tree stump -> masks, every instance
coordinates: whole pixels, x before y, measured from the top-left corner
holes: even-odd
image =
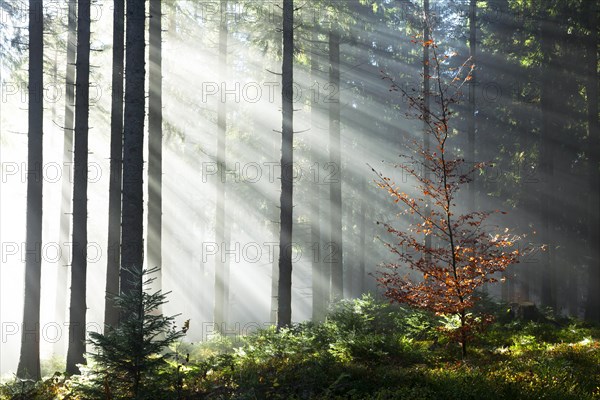
[[[515,319],[525,321],[539,321],[541,315],[534,302],[520,302],[518,303],[510,303],[510,313],[512,318]]]

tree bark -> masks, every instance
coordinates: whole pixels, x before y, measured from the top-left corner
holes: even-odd
[[[120,293],[133,293],[135,287],[132,274],[127,270],[134,269],[142,270],[143,263],[143,164],[145,101],[145,44],[144,40],[145,26],[145,0],[127,0],[126,35],[125,88],[123,172],[122,215],[122,260],[120,274]],[[122,320],[127,315],[120,315]]]
[[[327,287],[330,280],[327,277],[322,257],[323,244],[321,228],[321,200],[322,186],[321,175],[322,168],[321,145],[318,139],[321,135],[318,124],[320,110],[321,112],[319,91],[315,89],[311,102],[311,109],[310,113],[311,123],[311,164],[314,171],[310,198],[311,204],[311,225],[312,275],[312,318],[313,322],[321,322],[325,320],[328,297],[327,294]],[[317,29],[313,29],[312,33],[313,49],[311,55],[310,69],[311,73],[311,79],[314,85],[319,89],[319,60],[316,43],[318,42],[319,37]]]
[[[277,249],[274,250],[273,258],[271,268],[271,291],[270,314],[270,320],[271,324],[276,325],[278,316],[278,301],[279,271],[279,265],[278,261],[279,259],[279,255]]]
[[[589,10],[589,16],[590,34],[587,40],[586,51],[588,71],[586,90],[587,94],[588,122],[588,137],[590,153],[588,164],[589,168],[589,197],[588,246],[590,253],[590,258],[588,286],[588,296],[585,313],[586,320],[600,321],[600,254],[599,250],[600,240],[600,210],[599,206],[600,192],[600,131],[598,115],[599,110],[598,101],[599,91],[598,62],[598,16],[599,8],[597,2],[592,1],[588,2]]]
[[[340,87],[340,33],[335,29],[331,29],[329,33],[329,59],[330,63],[329,78],[329,83],[333,88],[333,94],[329,100],[329,151],[330,161],[329,168],[333,169],[330,179],[330,236],[331,256],[329,260],[331,271],[331,301],[343,299],[343,259],[342,236],[342,193],[341,164],[341,144],[340,111],[339,93]]]
[[[292,267],[292,238],[293,216],[293,85],[293,52],[294,40],[293,36],[294,10],[293,0],[283,0],[283,51],[282,74],[282,138],[281,161],[281,184],[280,215],[279,272],[278,293],[277,328],[288,327],[291,323]]]
[[[225,217],[226,175],[226,144],[227,122],[227,105],[223,98],[218,104],[217,117],[217,125],[218,129],[217,136],[217,166],[219,179],[216,183],[216,212],[215,233],[217,245],[220,249],[228,245],[225,240]],[[225,321],[225,314],[227,309],[228,297],[224,294],[229,291],[226,288],[226,263],[221,256],[215,258],[215,288],[214,311],[214,319],[217,329],[221,329],[222,325]],[[226,82],[227,78],[227,50],[228,42],[227,10],[228,0],[221,0],[220,5],[219,48],[219,64],[220,82]]]
[[[31,378],[37,380],[41,378],[39,353],[40,343],[40,290],[41,276],[42,208],[43,131],[43,0],[29,0],[29,51],[28,92],[28,164],[26,230],[25,283],[24,302],[20,357],[17,372],[17,376],[21,378]]]
[[[430,132],[429,134],[431,120],[430,111],[431,113],[430,104],[431,93],[430,86],[430,50],[429,45],[423,45],[423,57],[422,61],[423,67],[423,100],[424,104],[423,127],[423,148],[426,154],[430,154]],[[423,39],[425,44],[431,40],[430,13],[430,4],[429,0],[424,0],[423,6],[424,10]],[[430,178],[429,167],[429,162],[425,156],[424,163],[425,168],[423,172],[425,180]],[[425,247],[431,250],[432,244],[432,239],[431,235],[425,235]],[[429,264],[431,261],[431,254],[427,251],[424,257]],[[431,209],[430,199],[426,198],[426,208]]]
[[[87,196],[88,174],[88,141],[90,51],[90,14],[91,0],[79,0],[78,7],[77,50],[77,64],[75,118],[74,169],[73,202],[73,231],[70,308],[69,321],[69,343],[67,355],[66,370],[68,374],[79,374],[79,369],[76,364],[85,364],[86,306],[87,247]]]
[[[77,14],[77,0],[68,0],[68,28],[66,62],[64,125],[63,132],[63,171],[67,172],[73,160],[73,141],[75,94],[75,77]],[[61,260],[63,264],[58,266],[57,270],[56,303],[55,307],[56,323],[63,324],[66,320],[66,305],[68,293],[69,251],[68,244],[71,232],[72,188],[68,173],[63,173],[61,177],[61,201],[59,227],[59,245],[61,249]],[[62,353],[64,341],[58,340],[56,348],[56,352]]]
[[[230,307],[230,292],[231,272],[230,274],[231,266],[231,257],[227,257],[223,265],[224,270],[223,277],[223,297],[224,301],[223,310],[223,319],[226,323],[229,317]],[[229,245],[231,242],[231,236],[232,226],[237,219],[237,210],[232,210],[234,214],[228,213],[225,220],[224,225],[224,243]],[[227,200],[225,198],[225,203]]]
[[[105,304],[105,317],[104,322],[106,326],[117,327],[119,319],[119,312],[112,299],[119,293],[119,278],[121,243],[121,206],[123,147],[123,96],[124,38],[125,0],[114,0],[113,31],[112,80],[110,165],[109,200],[109,216]]]
[[[359,227],[360,231],[359,244],[359,273],[358,282],[359,296],[366,292],[366,259],[365,255],[366,249],[366,218],[367,208],[366,197],[367,193],[366,178],[363,174],[360,178],[360,190],[359,194],[360,200],[360,206]]]
[[[475,151],[476,115],[475,117],[476,107],[475,91],[476,87],[476,76],[475,69],[471,69],[471,79],[469,82],[469,97],[468,120],[468,132],[467,157],[468,163],[476,163]],[[471,60],[471,64],[475,66],[476,58],[476,24],[477,0],[470,0],[469,23],[470,36],[469,37],[469,55]],[[468,211],[475,211],[476,204],[475,197],[475,173],[471,177],[472,181],[468,185]]]
[[[554,259],[554,249],[551,242],[553,226],[550,205],[550,195],[553,191],[554,159],[554,142],[553,131],[556,127],[556,118],[553,114],[558,111],[553,109],[554,102],[552,98],[554,94],[552,90],[552,76],[551,65],[552,61],[551,27],[548,13],[543,9],[540,13],[541,22],[540,44],[543,58],[541,70],[541,96],[540,103],[542,116],[540,156],[540,169],[543,179],[543,192],[540,198],[540,210],[542,238],[543,244],[547,246],[545,253],[542,275],[541,302],[544,306],[556,307],[556,295],[555,291],[556,281]]]
[[[501,298],[502,302],[506,303],[510,302],[510,289],[509,285],[511,284],[508,273],[504,270],[501,275]]]
[[[148,134],[149,148],[148,171],[148,210],[147,231],[148,239],[147,244],[148,268],[162,267],[162,109],[163,105],[162,96],[162,13],[160,0],[150,0],[149,45],[149,97]],[[153,291],[159,291],[162,286],[162,273],[160,269],[154,274]],[[161,307],[156,311],[161,313]]]

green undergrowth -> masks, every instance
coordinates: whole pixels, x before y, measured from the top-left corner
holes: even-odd
[[[154,399],[428,399],[436,400],[455,399],[554,399],[559,400],[600,398],[600,329],[596,326],[572,319],[556,319],[549,314],[536,322],[511,320],[503,305],[491,305],[497,321],[472,340],[467,359],[461,359],[459,346],[440,335],[438,327],[445,322],[430,314],[380,302],[366,296],[360,299],[341,302],[333,308],[323,324],[301,323],[278,332],[273,328],[262,330],[236,341],[227,337],[217,336],[201,344],[178,343],[171,349],[176,355],[155,376],[156,391],[149,396]],[[93,381],[93,372],[69,379],[59,372],[39,383],[15,381],[2,385],[1,399],[89,399],[83,395],[86,385]],[[111,392],[112,399],[125,398]]]

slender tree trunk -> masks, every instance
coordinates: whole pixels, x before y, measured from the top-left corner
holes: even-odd
[[[106,326],[116,327],[119,319],[119,312],[112,299],[119,293],[119,282],[121,231],[121,201],[122,179],[123,145],[123,79],[124,57],[124,34],[125,0],[114,0],[113,31],[112,81],[111,119],[110,172],[109,195],[109,215],[108,238],[105,307],[105,317],[104,322]]]
[[[359,227],[360,231],[359,244],[359,273],[358,282],[359,296],[366,292],[366,259],[365,255],[366,249],[366,219],[367,207],[366,198],[367,194],[366,179],[365,175],[361,175],[360,180],[360,190],[359,194],[360,198],[360,212]]]
[[[149,145],[148,174],[148,210],[147,233],[148,237],[147,248],[149,268],[157,267],[162,268],[162,102],[162,13],[160,0],[150,0],[149,47],[149,104],[148,127],[149,133],[148,137]],[[162,274],[160,269],[154,274],[153,290],[160,290],[162,286]],[[160,309],[156,310],[160,313]]]
[[[230,289],[231,273],[230,275],[231,258],[227,257],[223,265],[224,270],[223,277],[223,297],[224,301],[223,310],[223,321],[226,322],[228,321],[230,309]],[[224,243],[229,245],[231,242],[231,232],[232,228],[231,225],[236,221],[237,214],[232,215],[228,214],[225,219],[224,236]],[[226,197],[225,202],[228,201]]]
[[[221,248],[228,245],[225,241],[225,220],[226,172],[226,144],[227,122],[227,105],[223,98],[218,104],[217,139],[217,166],[219,179],[216,183],[216,212],[215,233],[217,245]],[[223,325],[227,304],[225,281],[225,263],[222,257],[217,256],[215,259],[215,288],[214,311],[214,320],[218,330]],[[221,0],[219,39],[219,65],[220,81],[225,82],[227,78],[227,44],[228,37],[227,14],[227,0]]]
[[[271,295],[270,316],[270,320],[273,325],[277,324],[278,297],[279,275],[279,248],[275,245],[272,250],[273,253],[270,258],[271,266]],[[279,222],[280,212],[279,202],[273,202],[269,208],[270,216],[268,223],[273,243],[276,243],[279,239],[279,235],[280,225],[276,222]],[[276,155],[280,150],[280,145],[275,141],[273,141],[273,146],[271,150]]]
[[[277,324],[278,308],[278,297],[279,275],[279,263],[278,265],[279,255],[276,248],[274,250],[271,269],[271,294],[270,317],[270,321],[273,325]]]
[[[568,315],[579,319],[579,295],[580,291],[578,290],[579,284],[579,275],[576,266],[570,266],[567,272],[566,283],[565,288],[567,297],[566,302]]]
[[[312,288],[313,292],[312,301],[312,318],[313,322],[321,322],[325,320],[326,312],[326,304],[328,299],[326,286],[329,281],[323,264],[322,253],[323,247],[321,229],[321,183],[322,160],[321,153],[321,145],[318,140],[321,135],[318,124],[320,108],[320,99],[318,91],[316,89],[311,100],[311,161],[314,172],[310,198],[311,204],[311,224],[312,276]],[[316,45],[313,45],[310,68],[312,81],[318,88],[319,66],[319,60]],[[313,29],[312,34],[312,38],[313,44],[317,42],[319,38],[317,29]]]
[[[282,140],[281,163],[281,187],[280,210],[280,243],[278,296],[277,327],[282,328],[291,324],[292,267],[292,238],[293,216],[293,85],[293,51],[294,41],[293,37],[294,9],[293,0],[283,0],[283,51],[282,74]]]
[[[590,153],[589,160],[589,204],[588,247],[590,251],[590,258],[588,288],[588,298],[585,313],[586,320],[600,321],[600,254],[599,250],[600,244],[600,210],[599,206],[600,192],[600,131],[598,115],[599,109],[598,103],[599,95],[599,79],[597,70],[599,61],[598,56],[598,17],[599,7],[597,3],[591,0],[588,4],[591,35],[587,40],[587,59],[588,73],[586,89],[587,95],[588,121],[588,137]]]
[[[133,293],[135,289],[132,274],[127,270],[134,269],[142,270],[143,260],[143,164],[145,101],[145,44],[144,40],[145,26],[145,0],[128,0],[126,4],[127,17],[126,22],[125,98],[124,118],[122,219],[122,259],[120,275],[120,293]],[[126,314],[119,317],[126,318]]]
[[[503,271],[501,274],[501,281],[500,279],[501,285],[501,299],[504,303],[508,303],[509,301],[509,284],[510,284],[507,272]]]
[[[540,168],[543,178],[543,188],[544,192],[540,197],[540,213],[542,224],[542,241],[547,247],[545,254],[542,275],[541,302],[544,306],[556,307],[555,285],[556,283],[554,259],[554,251],[551,232],[553,228],[550,206],[550,195],[553,191],[554,147],[553,131],[556,127],[554,113],[558,110],[553,110],[552,73],[551,69],[552,49],[550,35],[551,23],[546,12],[541,11],[541,27],[540,42],[543,58],[541,76],[541,111],[542,115],[540,161]]]
[[[468,133],[467,156],[468,163],[476,163],[475,152],[475,143],[476,121],[475,115],[476,109],[476,101],[475,97],[476,81],[475,69],[471,69],[471,79],[469,83],[469,97],[468,120]],[[469,43],[469,54],[472,64],[475,65],[476,59],[476,26],[477,0],[470,0],[469,25],[470,30]],[[468,209],[470,212],[475,211],[475,177],[476,173],[471,176],[472,180],[468,187]]]
[[[86,306],[87,247],[87,194],[88,172],[88,137],[90,50],[90,14],[91,0],[79,0],[78,7],[76,100],[75,111],[74,175],[73,196],[73,226],[70,313],[69,318],[69,343],[67,357],[66,370],[68,374],[79,374],[79,369],[76,364],[85,364]]]
[[[77,12],[77,0],[68,0],[68,28],[66,62],[64,125],[63,136],[63,171],[68,171],[73,161],[73,140],[75,93],[75,79]],[[61,249],[61,261],[64,263],[57,268],[56,305],[56,323],[63,324],[66,320],[66,304],[68,291],[69,251],[67,244],[70,240],[71,225],[72,188],[68,173],[63,173],[61,177],[61,199],[59,229],[59,245]],[[57,341],[56,352],[62,353],[64,341]]]
[[[346,199],[342,204],[342,220],[347,221],[348,231],[347,236],[351,244],[354,236],[353,226],[355,225],[355,216],[352,195],[348,195],[344,198]],[[342,298],[348,298],[352,297],[353,280],[356,272],[356,269],[354,263],[350,264],[347,264],[343,273]],[[353,253],[354,249],[352,245],[344,248],[344,253],[342,259],[356,260],[356,254]],[[349,174],[347,178],[347,181],[350,187],[355,187],[353,176]]]
[[[424,102],[423,129],[423,148],[426,154],[430,154],[430,132],[429,134],[431,120],[430,111],[430,99],[431,95],[430,90],[430,50],[429,45],[424,45],[423,48],[423,98]],[[424,0],[423,5],[424,11],[423,39],[426,44],[431,40],[430,13],[430,4],[429,0]],[[425,156],[424,163],[425,167],[423,173],[425,179],[430,179],[430,174],[428,169],[429,163]],[[432,239],[431,235],[425,235],[425,248],[432,248]],[[431,261],[431,254],[427,251],[424,257],[429,264]],[[426,208],[431,209],[429,198],[426,198]]]
[[[460,314],[461,328],[461,348],[462,358],[465,359],[467,355],[467,334],[465,330],[466,324],[466,317],[464,309]]]
[[[508,285],[508,301],[512,303],[517,301],[516,296],[517,277],[513,271],[505,272],[508,279],[507,283]]]
[[[25,277],[25,290],[20,358],[16,375],[21,378],[31,378],[37,380],[41,379],[39,354],[40,342],[40,294],[41,272],[42,221],[43,147],[43,4],[42,0],[29,0],[29,62],[28,81],[28,160],[26,236]]]
[[[343,299],[343,258],[342,235],[342,193],[341,164],[341,142],[339,93],[340,87],[340,33],[335,29],[331,29],[329,33],[329,60],[330,64],[329,77],[329,84],[333,86],[334,93],[329,101],[329,150],[330,161],[329,168],[334,169],[330,177],[330,235],[331,257],[330,261],[331,275],[331,301]]]

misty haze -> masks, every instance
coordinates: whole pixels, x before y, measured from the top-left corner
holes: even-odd
[[[1,175],[0,206],[0,399],[591,399],[600,397],[600,165],[598,0],[0,0],[0,153]]]

